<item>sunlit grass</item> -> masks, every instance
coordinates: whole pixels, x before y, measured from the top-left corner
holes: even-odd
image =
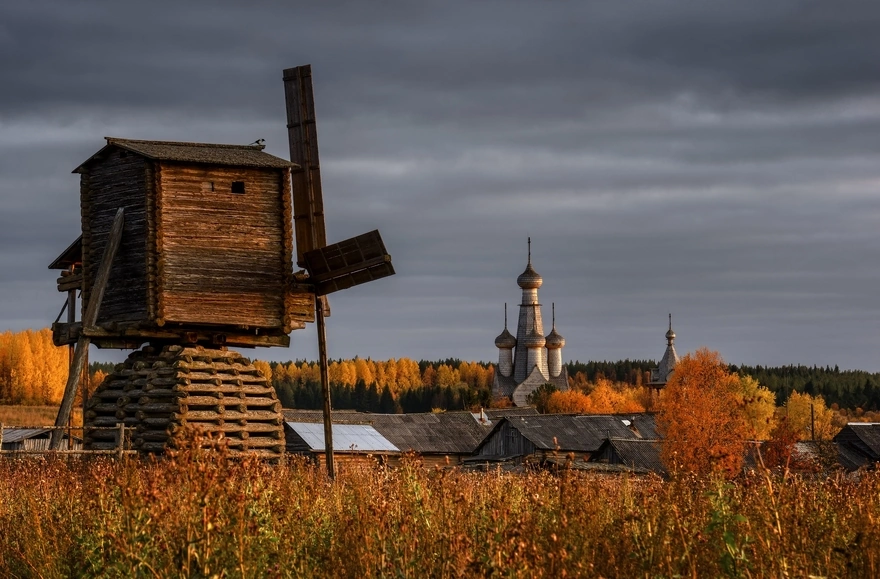
[[[605,477],[574,472],[510,474],[424,469],[414,462],[395,469],[345,463],[336,482],[330,483],[319,469],[300,461],[272,464],[228,460],[223,454],[195,450],[161,461],[93,459],[71,460],[40,458],[0,460],[0,576],[203,577],[310,577],[448,577],[471,576],[542,577],[734,577],[878,576],[880,547],[880,476],[872,472],[857,479],[810,480],[752,473],[732,483],[712,479],[684,478],[672,480]]]

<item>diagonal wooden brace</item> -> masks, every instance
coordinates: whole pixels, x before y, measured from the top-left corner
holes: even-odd
[[[83,328],[93,327],[96,323],[99,309],[109,277],[112,263],[120,245],[124,223],[124,208],[119,208],[115,216],[109,235],[108,242],[100,263],[92,290],[82,322]],[[81,334],[77,341],[74,355],[64,393],[50,441],[50,450],[59,450],[61,446],[63,435],[62,427],[67,425],[82,372],[86,354],[90,344],[90,338]]]

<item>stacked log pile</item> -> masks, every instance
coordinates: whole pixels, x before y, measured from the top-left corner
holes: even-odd
[[[131,448],[147,453],[160,453],[173,446],[175,433],[184,426],[196,427],[208,435],[221,438],[231,453],[270,457],[278,457],[284,450],[283,415],[274,389],[246,358],[232,351],[170,345],[158,352],[149,345],[133,353],[108,376],[91,397],[84,417],[85,429],[85,447],[97,450],[116,449],[116,431],[88,428],[115,426],[120,422],[129,428]]]

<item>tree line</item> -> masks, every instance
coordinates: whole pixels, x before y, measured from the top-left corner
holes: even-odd
[[[418,362],[405,358],[376,361],[369,359],[356,358],[352,360],[333,360],[328,367],[332,406],[337,409],[390,413],[428,412],[437,409],[466,409],[478,406],[489,406],[491,397],[491,385],[494,378],[494,367],[490,364],[449,359],[435,362],[422,360]],[[283,363],[257,360],[254,364],[272,383],[283,405],[290,408],[313,409],[322,408],[319,364],[300,360]]]
[[[52,405],[59,404],[67,381],[69,362],[69,353],[67,347],[56,347],[52,340],[52,331],[46,328],[41,330],[26,330],[18,332],[7,331],[0,334],[0,403],[11,405]]]

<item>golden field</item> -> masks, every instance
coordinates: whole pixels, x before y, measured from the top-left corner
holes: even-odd
[[[880,575],[880,475],[871,472],[855,478],[804,479],[765,472],[742,475],[734,481],[686,476],[676,479],[611,477],[572,472],[483,473],[425,469],[414,459],[398,469],[347,464],[333,483],[318,468],[295,459],[279,464],[229,460],[224,454],[185,449],[172,459],[140,460],[27,458],[0,460],[0,576],[33,577],[450,577],[473,576],[524,577],[867,577]]]

